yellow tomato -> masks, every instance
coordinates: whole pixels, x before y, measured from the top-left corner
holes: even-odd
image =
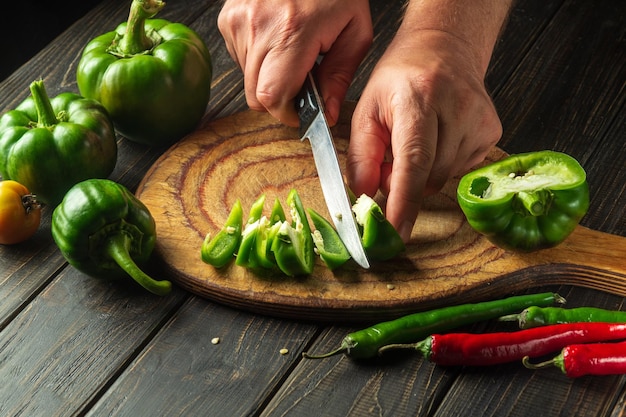
[[[0,244],[14,244],[25,241],[33,235],[37,230],[40,224],[41,216],[41,206],[36,201],[27,188],[18,182],[10,180],[0,181]]]

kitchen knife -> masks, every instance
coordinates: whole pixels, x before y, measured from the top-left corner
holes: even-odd
[[[295,101],[295,105],[300,121],[300,140],[309,139],[311,144],[314,158],[324,197],[331,217],[338,233],[354,261],[364,268],[369,268],[369,262],[362,245],[356,221],[352,211],[352,207],[341,171],[331,132],[324,114],[323,101],[317,90],[313,74],[309,72],[302,88]]]

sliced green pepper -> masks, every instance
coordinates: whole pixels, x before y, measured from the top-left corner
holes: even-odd
[[[352,208],[357,222],[361,229],[361,241],[369,259],[376,261],[380,261],[389,260],[405,250],[405,245],[402,239],[392,224],[388,221],[379,205],[369,196],[363,194],[357,199]]]
[[[236,200],[222,229],[213,237],[209,234],[206,235],[201,248],[201,257],[202,261],[217,268],[221,268],[233,260],[236,252],[239,248],[242,236],[243,211],[240,199]]]
[[[117,145],[113,123],[104,107],[94,100],[85,98],[73,93],[65,92],[51,99],[47,95],[42,79],[30,83],[31,96],[24,100],[17,108],[6,113],[0,119],[0,174],[5,180],[12,179],[24,185],[42,202],[54,207],[60,202],[65,194],[74,184],[89,178],[107,178],[114,169],[117,158]]]
[[[462,177],[457,190],[458,202],[470,225],[477,231],[483,234],[495,245],[509,250],[526,252],[555,246],[562,242],[577,226],[589,208],[589,192],[585,172],[577,160],[566,154],[547,150],[513,155],[469,173]]]
[[[246,225],[242,233],[241,243],[240,243],[236,258],[236,265],[253,269],[260,266],[260,262],[257,256],[256,247],[256,240],[259,233],[259,228],[261,221],[265,200],[265,196],[263,193],[252,205]]]
[[[122,185],[106,179],[90,179],[78,183],[71,188],[53,212],[51,230],[55,242],[68,262],[77,269],[93,277],[110,278],[118,278],[130,275],[136,282],[154,294],[165,295],[171,291],[171,282],[164,280],[155,280],[143,272],[139,266],[148,262],[156,242],[156,228],[154,219],[146,206]]]
[[[307,210],[315,228],[312,234],[314,244],[317,253],[329,269],[334,270],[347,262],[351,257],[345,245],[336,230],[328,220],[311,208],[308,208]]]
[[[160,146],[169,145],[194,129],[204,115],[210,96],[210,87],[212,75],[212,64],[210,54],[203,40],[190,28],[180,23],[174,23],[161,19],[152,19],[166,4],[160,0],[132,0],[127,22],[121,23],[115,30],[96,37],[85,46],[77,70],[77,82],[81,95],[100,101],[110,114],[118,132],[130,140],[145,144]]]
[[[261,267],[269,269],[274,269],[278,267],[275,257],[272,251],[272,243],[276,236],[281,225],[286,219],[284,211],[280,201],[276,197],[269,219],[264,216],[260,218],[258,234],[255,243],[256,257]]]
[[[272,244],[272,249],[278,266],[283,273],[290,276],[309,274],[313,271],[314,263],[314,252],[310,226],[301,200],[296,190],[292,189],[289,194],[286,201],[290,209],[292,221],[283,221]]]

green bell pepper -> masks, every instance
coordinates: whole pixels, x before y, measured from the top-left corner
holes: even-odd
[[[282,222],[272,243],[272,249],[278,266],[283,273],[290,276],[310,274],[313,270],[314,264],[314,246],[309,223],[301,200],[296,190],[292,189],[288,195],[286,202],[290,208],[291,222],[287,221]]]
[[[369,196],[362,194],[355,202],[352,207],[357,222],[360,227],[361,237],[362,244],[369,259],[376,261],[384,261],[393,258],[406,249],[405,245],[401,237],[393,226],[386,218],[380,206]]]
[[[205,44],[196,32],[181,23],[174,23],[161,19],[152,19],[166,4],[160,0],[132,0],[128,21],[119,25],[115,30],[98,36],[86,45],[77,68],[77,84],[82,95],[99,101],[108,110],[119,133],[130,140],[144,144],[159,146],[169,145],[194,129],[199,123],[205,112],[209,101],[212,66],[210,54]]]
[[[105,108],[95,100],[85,98],[75,93],[66,92],[50,99],[46,92],[43,80],[37,80],[30,84],[31,96],[26,99],[16,108],[4,114],[0,120],[0,175],[5,179],[12,179],[24,185],[37,197],[38,201],[54,207],[61,201],[65,193],[76,183],[89,178],[107,178],[113,170],[117,160],[117,145],[113,124]]]
[[[201,257],[202,261],[217,268],[223,267],[233,260],[236,253],[240,246],[242,235],[243,211],[240,199],[236,200],[222,229],[214,236],[207,234],[201,247]]]
[[[509,250],[527,252],[558,245],[574,230],[588,210],[589,204],[589,192],[585,171],[575,159],[563,153],[546,150],[513,155],[464,175],[461,179],[457,189],[458,202],[470,225],[496,245]]]
[[[78,183],[69,190],[62,201],[53,211],[51,228],[53,239],[68,262],[77,269],[91,276],[99,278],[118,279],[130,275],[136,282],[149,291],[158,295],[168,294],[171,290],[171,283],[166,280],[155,280],[142,271],[139,265],[147,263],[153,250],[156,239],[156,228],[154,219],[146,206],[122,185],[106,179],[90,179]]]

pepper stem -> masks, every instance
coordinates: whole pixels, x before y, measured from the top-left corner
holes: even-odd
[[[156,280],[149,276],[140,269],[129,254],[129,248],[131,244],[130,237],[123,233],[117,233],[108,237],[104,243],[103,250],[111,258],[127,273],[140,285],[147,290],[157,295],[167,295],[171,290],[172,285],[170,281],[164,280]]]
[[[378,349],[378,354],[381,355],[385,353],[386,351],[390,350],[405,349],[409,349],[414,350],[419,348],[418,344],[414,343],[409,343],[411,344],[390,344],[383,346]]]
[[[147,35],[145,28],[145,20],[153,17],[166,5],[162,0],[133,0],[131,4],[125,33],[118,42],[117,53],[122,56],[129,56],[144,53],[151,50],[154,46],[154,40]]]
[[[34,102],[38,118],[37,127],[48,127],[53,126],[59,123],[46,90],[42,79],[31,82],[30,87],[31,95]]]
[[[342,347],[324,354],[316,355],[311,355],[306,352],[302,352],[302,357],[308,359],[322,359],[334,356],[343,353],[347,351],[346,347],[342,346]]]
[[[520,313],[516,313],[514,314],[504,315],[499,317],[497,320],[503,322],[508,322],[519,321],[521,316],[521,314]]]
[[[534,217],[538,217],[546,214],[549,209],[550,205],[551,194],[546,190],[538,190],[532,192],[522,191],[518,192],[517,196],[519,200],[528,213]]]
[[[554,366],[557,362],[553,359],[552,359],[542,362],[534,364],[530,362],[530,360],[529,356],[524,356],[522,359],[522,363],[526,368],[534,370],[541,369]]]

